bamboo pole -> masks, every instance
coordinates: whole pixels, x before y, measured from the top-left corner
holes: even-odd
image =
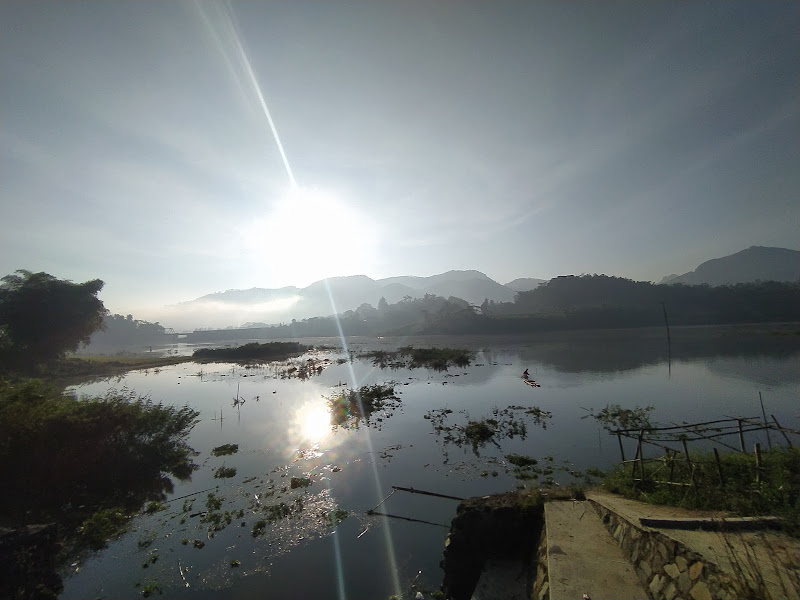
[[[465,498],[447,495],[438,493],[415,489],[416,488],[410,487],[409,488],[398,486],[392,486],[393,490],[406,491],[404,492],[414,493],[436,497],[461,501]]]
[[[760,443],[756,442],[754,448],[755,455],[756,459],[756,479],[757,483],[760,483],[761,477],[761,469],[762,465],[761,454],[761,448]]]
[[[788,445],[790,449],[794,447],[793,446],[789,438],[786,434],[781,426],[778,422],[774,415],[771,415],[771,416],[777,427],[779,432],[782,434]]]
[[[716,448],[713,449],[718,472],[721,486],[724,486],[725,484],[720,457],[718,452]]]
[[[661,427],[648,427],[648,432],[682,429],[690,426],[695,427],[742,420],[757,420],[757,417],[753,417],[743,418],[744,417],[736,418],[728,417],[728,418],[690,424],[691,425],[677,425]],[[634,429],[620,429],[615,432],[626,433],[637,432],[640,430]]]
[[[640,468],[641,478],[643,482],[645,478],[645,468],[643,454],[643,445],[642,441],[644,432],[643,428],[640,432],[638,442],[639,450]]]
[[[675,452],[671,450],[668,450],[668,454],[670,461],[670,470],[669,479],[671,483],[673,479],[673,478],[675,462]]]
[[[742,421],[741,419],[737,419],[738,429],[739,433],[739,437],[741,452],[745,452],[745,448],[743,432],[742,427]]]
[[[769,425],[767,420],[761,391],[759,391],[759,399],[762,411],[763,420],[766,431],[766,434],[768,443],[768,447],[771,452],[772,448],[771,439],[769,431]]]
[[[618,441],[621,454],[621,458],[624,465],[625,462],[625,456],[623,446],[621,439],[621,434],[617,432]]]
[[[681,439],[684,451],[685,456],[689,470],[690,474],[690,483],[694,485],[695,481],[694,480],[694,471],[693,467],[688,450],[688,447],[686,439]]]

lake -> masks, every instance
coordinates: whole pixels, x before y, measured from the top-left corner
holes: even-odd
[[[96,395],[122,386],[167,404],[188,404],[202,413],[190,437],[198,467],[190,481],[175,481],[164,510],[134,518],[129,532],[100,552],[71,566],[62,598],[140,598],[145,588],[165,596],[221,599],[273,597],[374,599],[439,588],[442,572],[439,567],[447,530],[459,501],[391,490],[396,485],[458,497],[484,495],[527,486],[583,484],[588,467],[606,469],[621,460],[618,443],[586,415],[608,405],[655,407],[650,419],[660,424],[703,421],[730,416],[760,416],[759,391],[769,414],[785,426],[799,429],[800,336],[742,328],[673,328],[670,349],[663,329],[562,333],[527,339],[494,337],[398,339],[320,339],[298,341],[331,347],[280,363],[251,368],[223,363],[190,363],[131,373],[113,380],[74,387],[78,394]],[[392,349],[405,345],[472,348],[476,356],[471,366],[439,372],[423,368],[381,368],[357,355],[367,350]],[[328,399],[345,390],[376,384],[394,385],[397,400],[365,421],[351,417],[334,426]],[[457,433],[469,420],[495,419],[503,432],[481,447],[462,442]],[[505,457],[513,453],[538,459],[538,480],[517,480]],[[308,362],[323,369],[305,379],[287,376],[288,369]],[[213,447],[238,443],[238,453],[212,457]],[[155,350],[183,355],[193,349],[182,345]],[[542,387],[527,386],[520,378],[525,368]],[[213,477],[222,466],[237,469],[233,478]],[[206,516],[216,510],[223,521],[210,523]],[[378,504],[376,511],[401,518],[366,515]],[[532,414],[533,406],[551,415]],[[759,439],[749,433],[748,447]]]

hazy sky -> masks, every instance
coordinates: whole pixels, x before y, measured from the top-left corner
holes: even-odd
[[[476,269],[503,283],[515,278],[600,272],[651,281],[755,244],[798,248],[800,237],[800,2],[781,2],[325,2],[0,1],[0,272],[24,268],[78,281],[100,277],[107,283],[101,297],[113,312],[129,312],[229,288],[304,286],[325,276],[363,274],[376,278],[407,274],[428,275],[452,269]]]

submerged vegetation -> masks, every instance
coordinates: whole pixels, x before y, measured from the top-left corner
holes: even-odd
[[[296,342],[276,342],[258,343],[254,342],[231,348],[202,348],[194,351],[193,358],[198,359],[243,360],[278,360],[301,355],[310,348]]]

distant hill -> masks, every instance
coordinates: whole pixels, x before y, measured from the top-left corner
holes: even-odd
[[[800,282],[800,251],[782,248],[753,246],[734,254],[707,261],[701,264],[693,271],[680,275],[670,275],[661,279],[660,284],[675,284],[679,283],[693,285],[706,284],[714,286],[760,281]]]
[[[535,289],[540,285],[547,282],[547,280],[532,278],[519,278],[505,284],[506,287],[508,287],[516,292],[520,292],[529,291]]]
[[[452,296],[477,305],[488,299],[497,302],[511,302],[518,290],[502,285],[481,272],[473,270],[447,272],[426,277],[403,276],[374,280],[364,275],[329,278],[315,282],[305,288],[287,287],[278,289],[254,288],[243,290],[230,290],[209,294],[171,307],[171,316],[164,319],[177,328],[238,326],[245,323],[276,323],[334,314],[356,309],[365,304],[376,307],[383,297],[390,305],[407,298],[421,298],[428,294],[447,298]]]

